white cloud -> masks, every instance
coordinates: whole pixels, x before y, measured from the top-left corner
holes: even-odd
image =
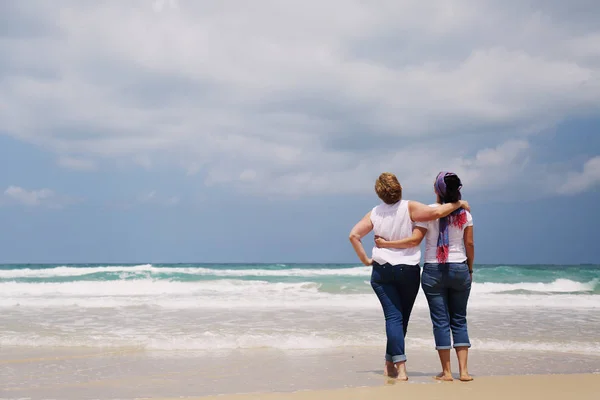
[[[92,160],[86,159],[67,156],[61,156],[58,160],[58,164],[62,167],[76,170],[87,171],[96,169],[96,164]]]
[[[150,191],[150,192],[142,194],[140,197],[140,202],[149,202],[153,201],[156,197],[156,191]]]
[[[159,194],[154,190],[143,194],[139,196],[139,202],[141,203],[158,205],[167,206],[175,206],[179,204],[181,200],[179,196],[166,196]]]
[[[0,199],[0,204],[17,204],[32,207],[39,207],[60,208],[76,202],[76,199],[66,196],[58,194],[52,190],[46,188],[37,190],[28,190],[18,186],[9,186],[3,193],[3,195]]]
[[[600,184],[600,156],[597,156],[590,159],[584,164],[581,172],[573,172],[567,175],[565,183],[557,189],[558,193],[566,195],[572,195],[580,193],[596,187]]]
[[[161,12],[162,11],[166,8],[177,9],[178,7],[178,1],[176,0],[155,0],[153,5],[153,9],[157,12]]]
[[[0,130],[58,153],[66,167],[83,167],[97,159],[126,161],[150,170],[176,165],[185,173],[202,175],[207,185],[227,185],[258,193],[310,194],[363,192],[371,188],[373,179],[382,169],[396,171],[407,187],[426,191],[436,169],[456,169],[473,188],[485,189],[534,176],[543,167],[530,161],[530,137],[566,118],[599,112],[600,84],[600,35],[598,6],[578,15],[560,2],[461,2],[382,1],[338,0],[317,3],[309,1],[264,1],[246,5],[231,1],[207,2],[158,0],[86,2],[64,0],[56,3],[37,2],[35,6],[4,5],[21,33],[0,43],[0,57],[6,64],[0,84]],[[23,37],[28,26],[34,34]],[[82,156],[71,160],[70,153]]]
[[[159,207],[174,207],[180,204],[182,200],[181,196],[170,194],[172,195],[165,195],[156,190],[151,190],[139,194],[131,198],[123,198],[108,203],[109,207],[117,209],[131,209],[143,205],[147,205]]]
[[[55,196],[55,194],[52,190],[46,189],[28,191],[20,187],[14,186],[10,186],[4,191],[4,195],[9,198],[14,200],[19,203],[30,206],[35,206],[39,205],[43,202],[48,200]]]
[[[489,189],[490,187],[494,187],[498,188],[515,181],[521,174],[530,177],[535,174],[535,170],[530,169],[529,155],[530,146],[528,142],[524,140],[510,140],[494,148],[488,148],[478,151],[473,158],[467,158],[461,159],[456,162],[456,172],[460,175],[462,180],[472,186]]]

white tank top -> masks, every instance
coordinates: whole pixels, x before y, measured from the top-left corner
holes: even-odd
[[[464,244],[464,231],[466,227],[473,226],[473,219],[471,214],[467,210],[467,223],[461,228],[450,226],[448,231],[449,241],[449,248],[448,263],[461,263],[467,260],[466,251]],[[426,243],[425,248],[424,263],[438,263],[437,256],[437,242],[439,234],[439,220],[415,223],[416,225],[427,229],[427,232],[425,238]],[[438,204],[431,204],[430,207],[438,207]]]
[[[374,234],[390,241],[403,239],[412,236],[412,232],[414,224],[409,215],[407,200],[402,200],[394,204],[390,205],[383,203],[372,209],[370,218],[374,228]],[[380,264],[388,263],[394,265],[404,264],[409,265],[415,265],[420,263],[421,257],[421,253],[420,246],[404,249],[399,249],[377,248],[375,245],[372,252],[372,260]]]

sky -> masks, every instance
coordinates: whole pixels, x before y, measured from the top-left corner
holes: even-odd
[[[464,198],[471,203],[475,226],[476,263],[511,264],[519,263],[560,264],[597,263],[600,187],[600,8],[594,0],[421,1],[417,0],[241,1],[227,0],[55,0],[0,1],[0,263],[274,262],[359,263],[347,239],[351,227],[379,201],[373,189],[375,179],[384,170],[398,174],[406,199],[433,203],[432,181],[440,170],[453,171],[462,178]],[[363,240],[369,249],[373,238]]]

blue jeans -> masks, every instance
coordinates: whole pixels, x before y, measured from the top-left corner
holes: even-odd
[[[405,348],[405,338],[411,312],[419,290],[420,282],[420,270],[419,265],[402,265],[380,264],[373,262],[371,285],[381,303],[385,317],[387,342],[385,359],[394,363],[406,361]]]
[[[450,333],[452,332],[453,347],[471,347],[467,327],[467,305],[471,287],[471,277],[466,263],[447,263],[443,264],[431,263],[426,263],[423,268],[422,281],[422,287],[428,301],[436,346],[436,350],[446,350],[452,348]]]

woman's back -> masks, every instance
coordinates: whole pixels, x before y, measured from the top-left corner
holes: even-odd
[[[466,227],[473,226],[473,222],[472,215],[466,210],[467,222],[461,227],[457,227],[452,225],[448,226],[448,236],[449,240],[448,251],[449,249],[447,263],[462,263],[467,259],[464,241],[464,231]],[[438,263],[437,256],[437,248],[439,232],[439,220],[422,223],[416,223],[416,225],[427,229],[424,260],[425,263]],[[430,204],[430,207],[436,207],[440,204]]]
[[[373,208],[370,219],[373,225],[374,234],[389,240],[398,240],[411,236],[414,224],[410,217],[408,206],[409,201],[402,200],[390,205],[383,203]],[[373,247],[372,256],[373,261],[382,264],[388,263],[394,265],[404,264],[407,265],[415,265],[420,263],[421,255],[420,247],[416,246],[411,248],[401,249],[383,248]]]

